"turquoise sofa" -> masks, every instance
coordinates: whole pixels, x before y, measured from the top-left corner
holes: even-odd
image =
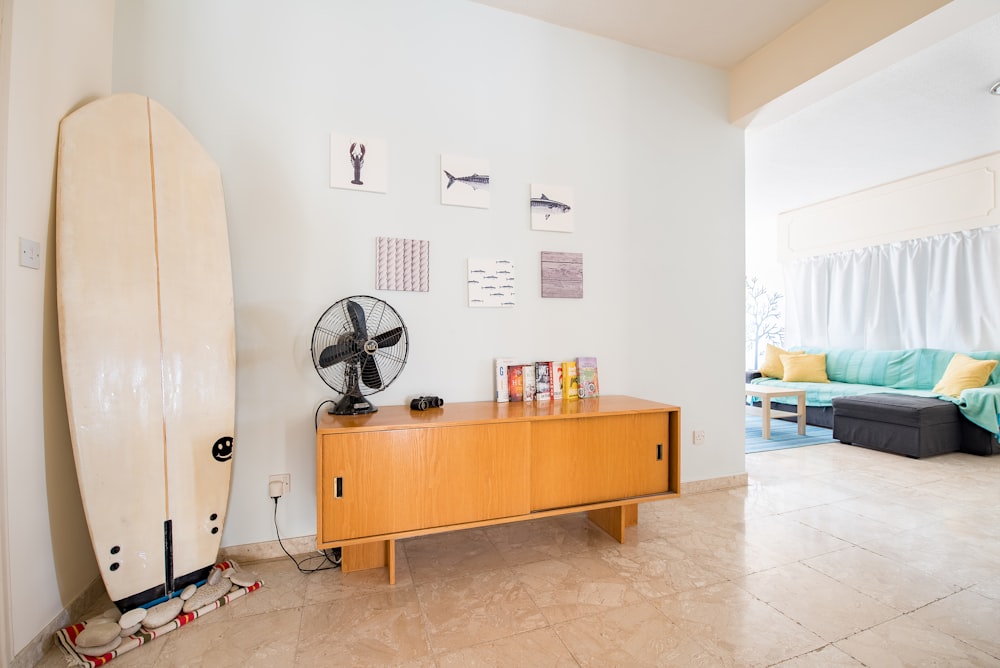
[[[956,404],[964,417],[985,431],[995,442],[1000,430],[1000,364],[993,370],[985,387],[966,390],[957,398],[936,394],[932,389],[941,378],[955,351],[926,348],[890,351],[804,347],[794,347],[790,350],[814,354],[826,353],[826,373],[831,383],[788,382],[775,378],[751,377],[750,382],[767,386],[800,388],[806,390],[807,420],[810,424],[829,427],[833,425],[832,404],[833,398],[876,393],[899,393],[946,400]],[[975,359],[1000,361],[1000,351],[964,353]],[[771,403],[795,404],[795,397],[775,397]]]

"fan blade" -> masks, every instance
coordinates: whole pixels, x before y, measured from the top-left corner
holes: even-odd
[[[362,382],[367,386],[373,389],[383,389],[383,382],[374,358],[370,356],[365,356],[362,365],[361,374]]]
[[[376,335],[373,339],[378,345],[380,348],[385,347],[390,347],[396,345],[400,339],[403,331],[403,327],[398,327]]]
[[[366,321],[363,308],[355,302],[348,300],[346,307],[354,329],[356,338],[368,339]]]
[[[322,368],[327,368],[337,363],[348,359],[357,354],[358,348],[354,341],[350,341],[331,345],[325,348],[320,355],[318,364]]]

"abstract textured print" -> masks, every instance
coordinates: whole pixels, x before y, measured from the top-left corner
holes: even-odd
[[[413,291],[429,292],[429,241],[396,238],[378,237],[376,242],[377,246],[377,271],[376,288],[384,290]]]

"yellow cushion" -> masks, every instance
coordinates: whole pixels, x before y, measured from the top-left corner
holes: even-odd
[[[932,390],[938,394],[959,397],[964,390],[969,389],[983,387],[997,364],[997,360],[977,360],[960,353],[956,353],[949,363],[942,377]]]
[[[777,378],[783,378],[784,372],[781,357],[783,355],[799,355],[803,353],[787,351],[768,343],[766,347],[764,360],[759,369],[762,375],[766,377]]]
[[[781,355],[780,359],[784,369],[782,380],[792,382],[807,382],[826,383],[830,382],[826,372],[826,353],[821,354],[803,354]]]

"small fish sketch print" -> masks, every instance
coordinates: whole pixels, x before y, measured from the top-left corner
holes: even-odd
[[[468,259],[468,303],[470,307],[494,307],[509,308],[516,306],[516,285],[513,262],[505,259],[493,259],[472,258]]]
[[[387,192],[387,146],[383,139],[353,135],[331,133],[330,187],[383,193]]]
[[[574,232],[573,212],[573,191],[570,187],[531,184],[530,208],[531,229],[543,231]]]
[[[490,166],[487,160],[454,155],[441,154],[441,204],[481,208],[490,208]]]

